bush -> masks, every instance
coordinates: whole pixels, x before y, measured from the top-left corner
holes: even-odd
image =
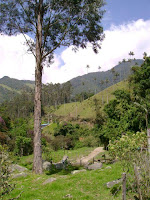
[[[138,132],[135,134],[130,134],[122,136],[119,140],[114,141],[114,143],[110,142],[109,147],[109,152],[111,156],[115,158],[117,157],[121,162],[123,166],[123,170],[127,173],[127,190],[129,197],[130,195],[132,200],[133,198],[133,193],[136,199],[141,199],[146,200],[150,199],[150,168],[149,170],[150,162],[150,157],[146,150],[145,150],[147,146],[147,138],[145,133],[143,132]]]
[[[14,150],[17,155],[21,156],[25,156],[31,154],[33,150],[32,146],[32,142],[31,138],[29,138],[21,136],[17,136],[16,139],[15,145],[15,149]]]
[[[60,149],[69,149],[73,147],[72,139],[68,136],[58,135],[60,136],[57,136],[52,140],[51,145],[54,151],[55,150],[56,151]]]
[[[143,132],[138,132],[135,134],[131,134],[123,135],[120,139],[115,141],[112,144],[110,140],[109,149],[109,154],[114,158],[118,157],[117,158],[123,161],[126,161],[131,160],[132,157],[134,157],[135,153],[136,152],[141,149],[145,148],[147,145],[147,138],[145,133]]]
[[[11,162],[10,163],[10,158],[8,152],[7,154],[7,149],[3,147],[0,144],[0,198],[1,198],[5,197],[3,196],[9,193],[14,189],[14,185],[11,185],[9,181],[10,175],[10,170],[9,170]]]
[[[76,142],[75,147],[75,149],[85,147],[95,147],[99,145],[100,141],[99,139],[91,135],[87,136],[86,136],[81,139],[79,140],[81,141]]]
[[[0,132],[0,144],[3,145],[7,143],[7,137],[6,133],[2,132]]]

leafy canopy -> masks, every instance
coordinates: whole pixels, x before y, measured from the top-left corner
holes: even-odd
[[[92,44],[94,52],[97,52],[100,47],[100,41],[102,41],[104,37],[103,33],[103,29],[100,23],[103,15],[105,11],[100,8],[105,4],[103,0],[62,0],[20,0],[1,0],[0,3],[1,10],[0,11],[0,32],[4,34],[11,35],[22,33],[26,39],[27,43],[30,47],[30,49],[35,56],[35,46],[32,41],[27,39],[26,35],[27,33],[32,36],[35,41],[37,34],[37,17],[40,12],[41,17],[42,31],[42,47],[41,51],[43,60],[46,56],[50,54],[50,59],[52,58],[52,54],[55,49],[61,46],[68,46],[73,45],[75,51],[79,47],[86,48],[88,41]]]

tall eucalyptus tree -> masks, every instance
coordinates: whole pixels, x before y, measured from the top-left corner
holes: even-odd
[[[105,3],[104,0],[35,0],[0,0],[0,33],[3,34],[12,35],[20,33],[23,35],[29,48],[35,58],[36,63],[35,72],[35,97],[34,104],[35,102],[34,121],[34,152],[33,171],[36,173],[42,173],[42,160],[41,137],[41,107],[42,73],[44,64],[48,62],[51,63],[53,59],[53,55],[56,49],[62,46],[68,47],[70,44],[75,52],[79,47],[86,48],[88,43],[92,45],[94,52],[97,53],[101,45],[101,42],[104,38],[103,29],[101,25],[101,20],[105,11],[102,8]],[[29,39],[26,34],[32,37],[33,40]]]

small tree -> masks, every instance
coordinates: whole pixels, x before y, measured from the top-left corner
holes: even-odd
[[[53,57],[54,51],[62,46],[68,46],[72,45],[72,49],[76,50],[80,47],[82,48],[86,48],[89,41],[92,45],[93,49],[96,54],[100,46],[100,41],[102,41],[104,37],[103,33],[103,29],[101,25],[101,19],[104,13],[105,12],[101,9],[104,4],[104,0],[67,0],[69,1],[63,0],[20,0],[0,0],[0,33],[9,35],[13,35],[19,33],[23,35],[30,50],[34,56],[36,61],[35,74],[35,79],[34,122],[34,154],[33,171],[36,173],[42,173],[42,160],[41,137],[41,107],[42,75],[44,64],[47,63],[51,64]],[[34,40],[28,39],[26,34],[30,34]]]
[[[87,70],[87,73],[88,75],[88,71],[90,67],[89,65],[86,66]]]

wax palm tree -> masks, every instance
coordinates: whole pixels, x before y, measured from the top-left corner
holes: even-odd
[[[106,87],[107,88],[108,87],[109,79],[107,77],[105,81]],[[108,91],[107,93],[107,105],[108,103]]]
[[[94,77],[95,87],[95,95],[96,93],[96,79],[97,81],[96,77]]]
[[[89,65],[86,66],[87,70],[87,73],[88,75],[88,71],[90,67]]]
[[[145,51],[143,54],[143,59],[145,60],[147,56],[147,53]]]
[[[132,51],[130,51],[129,53],[129,57],[130,55],[131,57],[134,56],[134,52]]]
[[[101,68],[99,65],[98,67],[99,73],[101,69]]]
[[[113,86],[114,84],[114,77],[113,79],[115,72],[116,74],[115,68],[114,70],[114,66],[111,70],[112,76],[113,74],[112,80]]]
[[[103,92],[102,94],[103,87],[101,87],[102,99],[102,106],[103,104]],[[103,81],[105,80],[101,80],[100,83],[101,86],[103,86],[105,82]]]
[[[122,60],[123,66],[123,70],[124,74],[123,72],[124,76],[123,74],[124,77],[123,77],[125,80],[125,67],[126,59],[124,59]]]

